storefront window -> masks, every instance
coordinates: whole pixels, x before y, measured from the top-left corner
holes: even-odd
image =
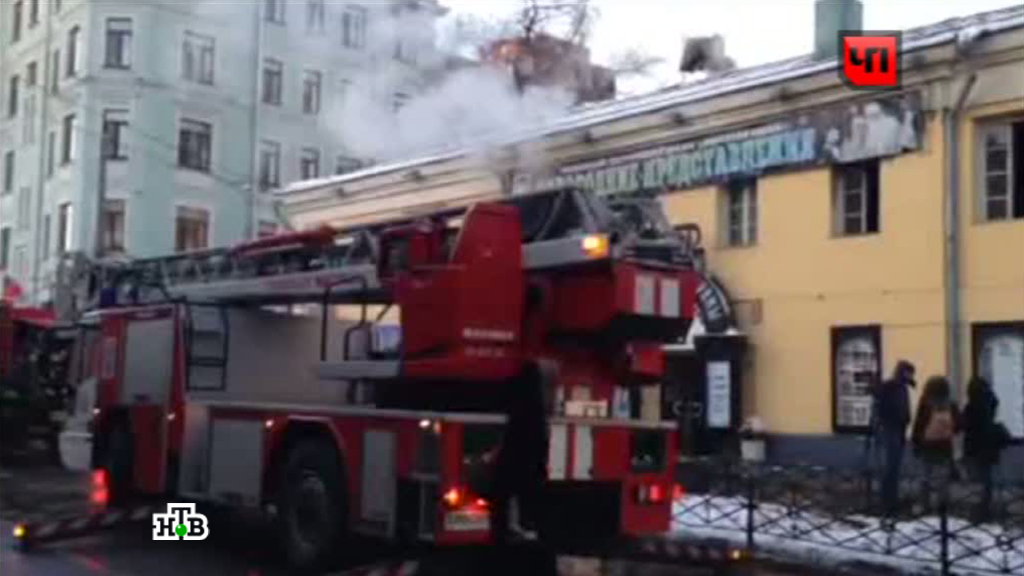
[[[988,381],[999,400],[999,405],[995,420],[1003,423],[1014,438],[1020,439],[1024,438],[1024,323],[981,324],[974,326],[974,357],[975,373]]]
[[[878,326],[834,327],[832,334],[833,364],[834,429],[838,432],[863,432],[869,429],[872,416],[872,388],[874,383],[879,381],[881,360],[880,343],[880,330]]]

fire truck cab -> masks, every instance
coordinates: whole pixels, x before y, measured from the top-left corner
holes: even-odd
[[[557,369],[544,385],[552,397],[546,499],[552,512],[539,519],[543,534],[593,542],[659,533],[669,528],[676,444],[673,423],[640,420],[628,400],[638,388],[657,384],[665,369],[660,345],[684,335],[692,318],[700,272],[691,246],[665,224],[656,199],[604,200],[572,189],[520,197],[357,230],[320,229],[283,235],[230,248],[133,262],[120,268],[97,271],[97,306],[85,316],[96,325],[89,379],[95,383],[94,399],[79,408],[87,417],[99,501],[142,495],[161,495],[264,510],[276,519],[284,549],[293,565],[310,566],[339,551],[338,538],[350,532],[445,545],[481,543],[489,540],[491,464],[503,438],[505,390],[526,361],[542,360]]]

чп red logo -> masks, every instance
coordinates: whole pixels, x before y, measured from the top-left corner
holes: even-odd
[[[844,31],[839,33],[840,76],[847,85],[854,89],[875,90],[888,90],[900,88],[900,48],[901,40],[899,32],[858,32]]]

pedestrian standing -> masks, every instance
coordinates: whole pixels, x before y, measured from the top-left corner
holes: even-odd
[[[884,469],[881,488],[883,505],[887,515],[893,515],[898,511],[899,499],[899,483],[907,428],[911,421],[910,402],[910,389],[916,386],[914,365],[906,360],[899,360],[895,366],[892,377],[882,383],[878,390],[877,404],[878,412],[878,424],[880,431],[882,449],[884,453]]]
[[[993,487],[993,468],[998,465],[1000,454],[1006,443],[1005,427],[996,422],[996,417],[999,401],[988,382],[981,377],[973,377],[968,384],[968,401],[963,413],[964,445],[964,454],[968,462],[972,475],[981,485],[982,494],[974,514],[977,521],[984,521],[990,513]]]
[[[912,435],[915,454],[924,469],[923,502],[926,510],[930,510],[932,501],[931,492],[937,485],[942,492],[948,488],[948,482],[954,472],[954,439],[960,428],[960,414],[956,403],[953,399],[949,382],[944,376],[932,376],[927,380],[915,417]]]

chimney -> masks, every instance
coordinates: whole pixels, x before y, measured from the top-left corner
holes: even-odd
[[[838,57],[838,32],[845,30],[858,31],[862,29],[862,4],[860,0],[816,0],[815,7],[815,45],[814,54],[816,59],[829,59]]]

